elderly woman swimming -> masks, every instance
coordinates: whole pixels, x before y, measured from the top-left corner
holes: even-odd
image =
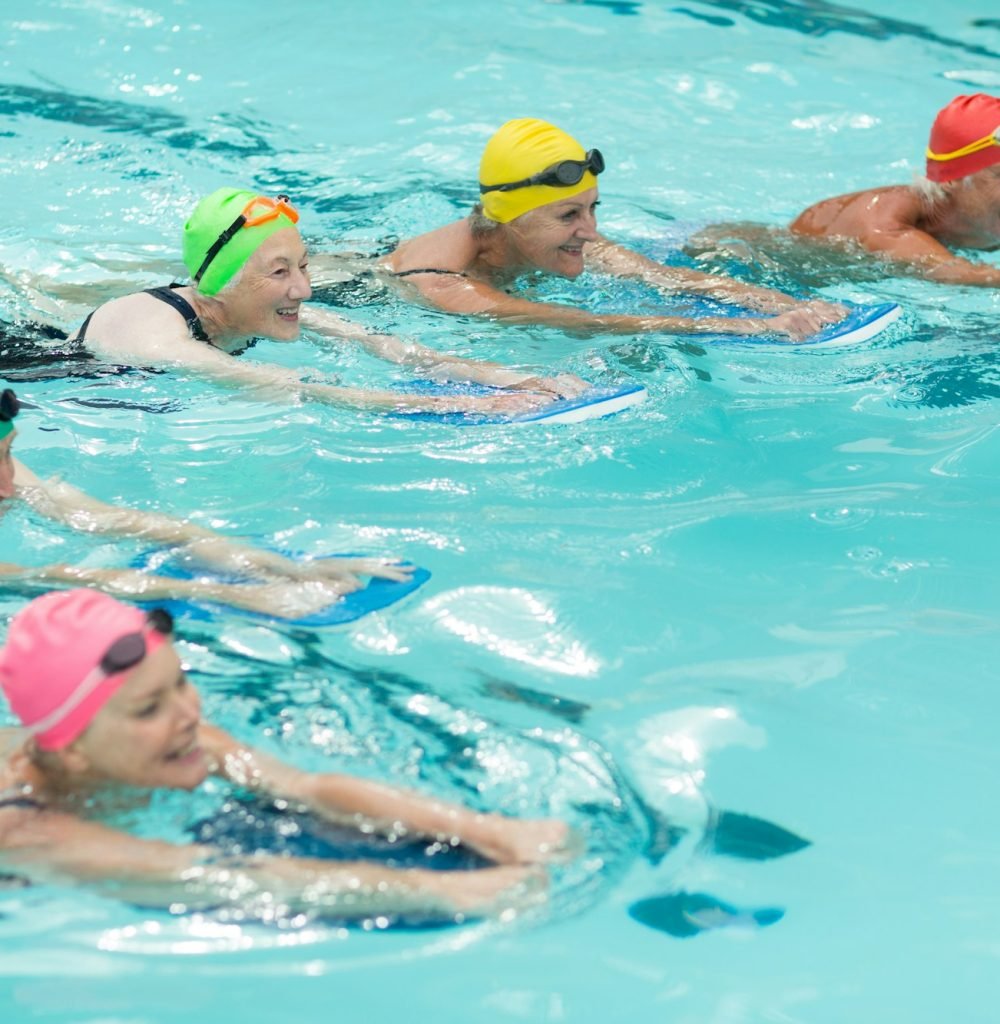
[[[775,334],[794,341],[804,338],[844,316],[842,307],[821,301],[803,303],[783,293],[688,269],[661,265],[600,235],[597,230],[598,176],[606,167],[599,150],[585,151],[579,142],[555,126],[531,117],[506,122],[487,142],[480,165],[480,202],[469,217],[403,243],[382,262],[397,280],[404,277],[427,303],[449,312],[484,315],[501,320],[549,325],[574,332]],[[542,272],[573,279],[587,267],[610,275],[640,279],[664,291],[696,293],[776,316],[738,318],[597,314],[565,305],[540,302],[510,294],[504,290],[521,273]]]
[[[202,719],[199,695],[187,677],[171,641],[169,619],[163,612],[147,615],[108,596],[84,589],[43,594],[14,617],[0,657],[0,685],[24,729],[0,731],[0,863],[4,871],[34,880],[81,881],[120,898],[146,904],[192,908],[262,903],[271,908],[344,918],[416,913],[444,920],[490,914],[538,896],[545,877],[535,865],[565,853],[568,828],[556,820],[520,820],[471,810],[377,782],[338,774],[306,773],[256,750]],[[474,871],[396,870],[375,862],[345,861],[246,852],[238,858],[203,843],[179,844],[134,836],[106,820],[156,790],[194,791],[211,775],[237,788],[361,829],[428,836],[466,845],[497,865]]]
[[[201,200],[185,224],[183,236],[183,258],[191,277],[190,284],[155,288],[108,301],[89,315],[74,337],[97,355],[127,365],[180,367],[231,385],[250,387],[266,397],[288,395],[327,403],[399,411],[517,413],[530,411],[557,397],[577,395],[588,385],[570,374],[549,378],[445,354],[388,335],[374,335],[328,311],[308,309],[302,304],[311,297],[307,250],[296,226],[300,216],[285,195],[274,199],[236,188],[221,188]],[[522,393],[481,396],[432,396],[350,388],[301,379],[294,371],[278,366],[235,359],[260,337],[285,342],[296,339],[303,324],[328,338],[354,340],[375,356],[413,367],[417,373],[439,379],[475,382]]]

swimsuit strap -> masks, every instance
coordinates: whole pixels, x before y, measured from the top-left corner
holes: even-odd
[[[457,271],[435,268],[416,268],[398,272],[393,272],[393,276],[400,278],[418,274],[434,274],[456,276],[464,278],[469,277],[466,273]]]
[[[20,794],[4,797],[0,797],[0,809],[7,807],[16,807],[40,810],[44,809],[44,804],[37,800],[27,795]]]
[[[173,283],[166,287],[148,289],[144,292],[172,306],[185,320],[193,338],[211,344],[211,340],[206,333],[196,312],[187,300],[174,292],[183,285]]]
[[[87,330],[95,311],[92,311],[86,318],[76,335],[76,342],[82,342],[85,340]]]

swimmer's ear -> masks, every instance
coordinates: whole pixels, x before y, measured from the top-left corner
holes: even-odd
[[[78,749],[76,741],[64,748],[52,751],[40,750],[33,739],[29,739],[29,744],[31,760],[40,764],[46,772],[54,772],[68,775],[84,773],[89,767],[89,759]]]
[[[76,741],[53,753],[60,761],[64,772],[69,775],[82,775],[90,768],[89,760],[80,748]]]

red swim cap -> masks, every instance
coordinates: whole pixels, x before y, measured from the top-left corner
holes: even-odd
[[[939,112],[933,124],[927,151],[926,175],[929,180],[942,183],[961,179],[1000,162],[1000,98],[978,93],[973,95],[956,97]]]

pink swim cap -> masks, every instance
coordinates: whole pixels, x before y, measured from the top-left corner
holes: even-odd
[[[0,684],[14,712],[42,749],[55,750],[66,746],[79,737],[137,664],[164,642],[165,637],[150,626],[144,611],[91,589],[50,592],[32,601],[13,618],[5,645],[0,652]],[[132,633],[144,637],[145,647],[135,644],[140,658],[124,669],[109,675],[100,666],[113,644]]]
[[[956,97],[938,113],[933,125],[927,150],[926,176],[929,180],[941,183],[953,181],[971,175],[1000,162],[1000,99],[981,93]]]

